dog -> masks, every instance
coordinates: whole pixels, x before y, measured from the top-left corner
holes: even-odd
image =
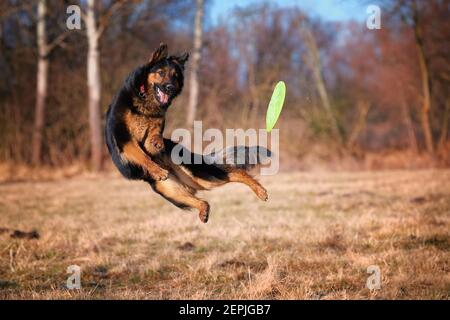
[[[229,148],[217,153],[206,155],[200,155],[201,163],[194,161],[198,156],[177,143],[163,137],[166,112],[174,98],[182,92],[184,78],[184,67],[189,57],[188,52],[178,56],[169,56],[166,44],[162,44],[153,53],[149,61],[136,69],[130,74],[110,105],[106,115],[105,140],[113,162],[124,178],[147,181],[154,191],[178,207],[184,209],[197,209],[200,220],[205,223],[209,220],[210,204],[195,196],[198,190],[209,190],[233,181],[248,185],[261,200],[265,201],[269,198],[266,190],[250,173],[251,169],[263,163],[271,156],[270,150],[258,146],[250,147],[242,146]],[[183,158],[190,158],[189,163],[176,164],[170,155],[176,146]]]

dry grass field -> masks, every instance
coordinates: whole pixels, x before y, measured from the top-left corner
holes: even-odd
[[[0,299],[11,299],[307,299],[450,299],[450,171],[446,170],[348,173],[292,173],[260,179],[268,189],[270,200],[262,203],[246,186],[232,184],[201,195],[210,200],[212,211],[208,224],[202,224],[196,214],[179,210],[154,193],[144,183],[127,181],[117,176],[80,177],[57,181],[0,183],[0,228],[10,228],[0,233]],[[80,265],[82,290],[68,290],[65,286],[67,277],[66,270],[69,265]],[[366,289],[367,269],[368,265],[379,265],[382,277],[381,289],[372,291]],[[39,239],[13,238],[10,234],[16,229],[24,231],[38,230]]]

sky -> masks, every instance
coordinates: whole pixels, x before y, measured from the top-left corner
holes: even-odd
[[[351,0],[271,0],[267,2],[276,4],[281,7],[288,6],[296,6],[313,16],[318,16],[327,21],[346,21],[354,19],[360,21],[365,20],[367,16],[366,11],[366,5],[362,4],[365,1]],[[224,19],[230,11],[237,6],[247,6],[251,4],[261,2],[257,0],[212,0],[211,9],[211,20],[212,24],[216,24],[220,18]]]

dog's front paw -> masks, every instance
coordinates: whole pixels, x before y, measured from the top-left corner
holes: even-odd
[[[155,149],[159,151],[163,151],[164,149],[164,142],[162,137],[158,135],[154,135],[156,136],[151,137],[150,142]]]
[[[169,174],[169,173],[167,170],[160,168],[156,170],[152,170],[154,171],[150,172],[150,176],[156,181],[163,181],[167,179]]]

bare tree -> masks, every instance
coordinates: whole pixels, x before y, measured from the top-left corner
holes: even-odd
[[[402,96],[400,101],[401,115],[404,123],[407,130],[409,144],[411,149],[414,153],[418,153],[419,149],[419,148],[416,136],[414,130],[414,126],[410,115],[409,108],[406,101],[404,97]]]
[[[89,121],[91,148],[91,160],[92,170],[99,171],[102,165],[102,139],[100,107],[101,87],[99,52],[99,43],[100,33],[96,21],[94,4],[95,0],[88,0],[85,22],[86,22],[86,34],[88,41],[87,72],[88,98]]]
[[[32,161],[34,165],[38,165],[41,159],[42,137],[42,133],[44,122],[44,106],[47,94],[48,68],[47,43],[47,37],[45,27],[46,5],[46,0],[40,0],[38,4],[37,36],[38,54],[38,61],[37,80],[35,112],[34,127],[32,142]]]
[[[413,32],[419,65],[421,80],[421,88],[422,86],[420,117],[422,129],[424,135],[427,152],[434,153],[434,144],[430,121],[431,101],[431,92],[430,85],[431,81],[429,63],[425,49],[425,43],[423,13],[426,5],[422,2],[415,0],[396,0],[388,3],[392,12],[399,15],[404,24],[410,27]]]
[[[370,105],[367,100],[359,99],[356,104],[357,106],[358,112],[358,116],[357,120],[354,125],[347,141],[347,146],[350,150],[354,148],[361,133],[365,128],[367,119],[367,115],[369,111],[370,107]]]
[[[87,6],[85,16],[86,30],[86,34],[88,42],[87,69],[88,100],[89,120],[91,148],[91,165],[93,171],[99,171],[102,166],[102,151],[103,145],[100,102],[101,94],[100,59],[99,44],[99,40],[105,29],[113,13],[124,4],[124,1],[116,1],[100,16],[99,23],[97,23],[96,15],[95,0],[87,0]]]
[[[198,75],[201,56],[202,40],[203,13],[204,9],[204,0],[196,0],[196,9],[194,29],[193,57],[191,65],[190,80],[190,91],[188,109],[187,120],[187,124],[190,125],[194,122],[198,103],[199,87]]]
[[[306,47],[307,51],[305,61],[307,65],[310,69],[312,73],[313,77],[319,96],[326,111],[330,122],[332,131],[335,136],[341,145],[343,141],[338,125],[337,120],[333,112],[332,107],[323,78],[322,70],[322,66],[320,58],[320,55],[316,40],[306,21],[302,21],[300,27],[300,33]]]
[[[416,1],[411,2],[412,13],[412,17],[415,40],[418,55],[420,71],[421,71],[422,93],[422,99],[421,118],[422,128],[424,132],[426,146],[428,153],[433,153],[434,149],[433,138],[430,125],[431,94],[430,89],[430,79],[428,62],[425,53],[423,33],[423,27],[419,18],[419,10]]]
[[[36,98],[32,144],[32,161],[34,165],[39,165],[41,162],[42,144],[42,132],[44,127],[45,111],[45,101],[47,97],[48,85],[48,71],[49,63],[48,56],[56,46],[60,45],[68,35],[68,32],[63,32],[50,43],[47,40],[47,33],[45,24],[47,12],[47,7],[46,0],[39,0],[38,5],[36,34],[38,50],[38,64],[36,78]]]
[[[49,61],[48,57],[52,50],[63,41],[68,34],[67,32],[62,33],[49,44],[47,38],[46,25],[47,5],[45,0],[39,0],[37,14],[37,35],[38,57],[37,79],[36,92],[35,113],[32,143],[32,164],[37,165],[41,164],[42,137],[45,115],[45,105],[48,89],[48,75]]]

